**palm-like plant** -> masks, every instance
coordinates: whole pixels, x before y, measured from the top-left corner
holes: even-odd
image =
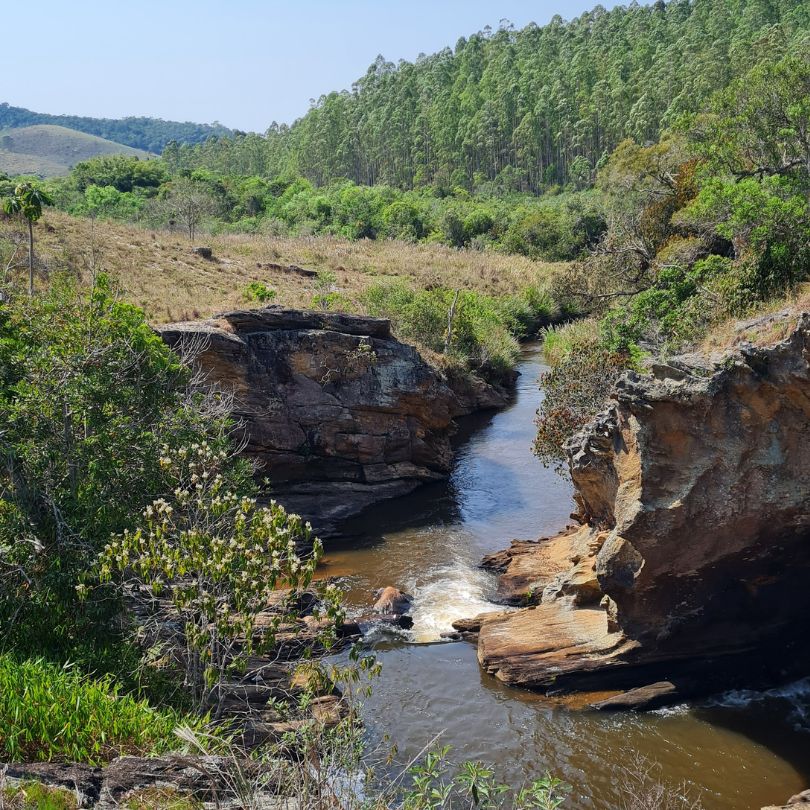
[[[16,186],[12,195],[3,200],[3,210],[10,215],[20,215],[27,221],[29,241],[28,259],[29,271],[29,296],[33,296],[34,290],[34,259],[33,236],[33,223],[42,217],[43,206],[53,204],[53,200],[44,190],[29,182],[23,182]]]

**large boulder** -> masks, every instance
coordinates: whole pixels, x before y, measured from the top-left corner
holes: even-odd
[[[374,612],[382,614],[404,614],[409,612],[413,601],[412,596],[393,586],[388,586],[379,589],[374,593],[375,602],[372,608]]]
[[[392,337],[388,320],[324,312],[312,312],[270,307],[263,309],[228,312],[208,320],[165,325],[159,332],[167,343],[184,352],[194,352],[209,382],[234,395],[234,414],[244,424],[245,453],[257,462],[259,476],[269,478],[274,496],[290,508],[311,519],[319,531],[329,531],[340,520],[381,499],[406,493],[420,484],[445,478],[453,461],[450,443],[454,418],[466,410],[440,373],[423,361],[416,350]]]
[[[479,635],[479,657],[484,667],[506,681],[545,689],[634,688],[661,681],[675,681],[672,694],[771,680],[806,674],[810,656],[802,630],[810,608],[810,366],[810,316],[803,315],[784,341],[762,347],[745,344],[717,358],[688,357],[654,367],[649,375],[629,374],[618,384],[614,404],[571,440],[567,447],[582,527],[506,559],[501,591],[536,581],[542,592],[538,607],[483,621]]]

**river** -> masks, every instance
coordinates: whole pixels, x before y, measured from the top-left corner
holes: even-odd
[[[603,714],[562,708],[541,695],[507,687],[479,669],[473,644],[439,641],[454,619],[501,608],[487,601],[496,584],[493,576],[476,568],[482,556],[506,547],[513,538],[529,539],[554,533],[564,526],[573,507],[571,484],[532,456],[533,418],[542,396],[536,382],[543,369],[539,345],[529,345],[523,352],[515,402],[502,412],[468,418],[457,437],[457,458],[449,481],[379,505],[344,526],[342,539],[329,542],[323,571],[344,583],[349,609],[369,608],[375,588],[391,584],[414,595],[414,629],[400,638],[380,638],[374,645],[384,668],[363,708],[370,739],[390,736],[405,762],[441,731],[441,743],[452,745],[454,760],[477,759],[493,765],[499,778],[516,785],[550,772],[573,786],[571,808],[620,809],[622,771],[639,755],[657,766],[662,779],[672,785],[686,784],[707,810],[758,810],[810,786],[810,679],[771,694],[731,693],[714,700],[642,714]]]

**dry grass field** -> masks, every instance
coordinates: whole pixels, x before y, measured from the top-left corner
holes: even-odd
[[[76,218],[50,208],[35,228],[35,250],[42,274],[66,268],[87,280],[94,269],[108,273],[114,279],[126,299],[143,308],[153,323],[204,317],[226,309],[260,304],[248,301],[245,288],[252,282],[262,282],[277,292],[273,303],[296,307],[311,307],[319,280],[284,270],[292,264],[311,271],[335,273],[334,291],[341,294],[341,302],[348,310],[361,311],[360,295],[371,283],[400,278],[417,287],[441,286],[476,290],[495,295],[513,292],[529,284],[544,283],[555,270],[556,265],[539,263],[520,256],[457,250],[437,245],[418,245],[389,241],[351,241],[325,237],[289,238],[255,235],[201,236],[196,244],[212,248],[214,257],[207,260],[194,253],[192,245],[183,234],[148,230],[134,226]],[[5,267],[12,240],[22,232],[18,222],[0,221],[0,259]],[[17,253],[17,262],[25,262],[25,245]]]
[[[701,343],[700,349],[707,353],[722,351],[745,342],[760,346],[770,345],[785,339],[795,328],[799,315],[810,311],[810,283],[804,283],[784,298],[775,299],[755,308],[744,318],[732,318],[717,325],[710,330]]]

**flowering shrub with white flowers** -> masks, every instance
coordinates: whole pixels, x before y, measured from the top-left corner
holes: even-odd
[[[141,525],[114,537],[99,557],[99,572],[102,582],[120,578],[130,591],[155,601],[168,600],[179,617],[186,648],[184,658],[186,681],[198,706],[218,705],[222,683],[232,671],[241,669],[248,655],[255,651],[259,634],[263,648],[272,646],[279,627],[293,618],[295,594],[310,585],[323,546],[312,534],[310,525],[272,500],[266,507],[231,490],[227,476],[228,455],[204,442],[174,449],[165,446],[161,463],[175,487],[171,498],[156,500],[144,510]],[[255,632],[257,616],[273,602],[273,610],[262,617],[261,634]],[[287,598],[280,601],[274,591],[289,589]]]

